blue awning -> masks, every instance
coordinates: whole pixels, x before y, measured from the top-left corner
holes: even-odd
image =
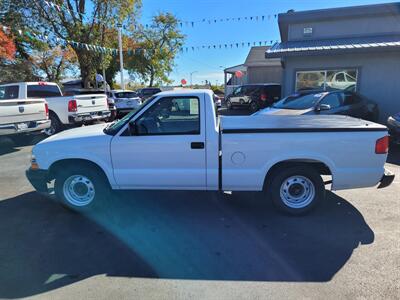
[[[339,39],[317,40],[292,41],[277,43],[267,50],[265,54],[266,58],[273,58],[289,56],[331,54],[336,53],[351,52],[349,53],[382,50],[400,49],[400,36],[380,36],[378,37],[367,37],[349,38]]]

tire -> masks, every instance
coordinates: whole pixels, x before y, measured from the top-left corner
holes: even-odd
[[[83,212],[91,210],[107,200],[110,195],[111,190],[107,179],[104,174],[100,173],[98,169],[89,167],[69,167],[61,169],[56,173],[55,180],[55,193],[57,198],[63,206],[74,211]]]
[[[230,100],[227,100],[226,102],[226,106],[228,110],[234,109],[233,108],[232,104]]]
[[[275,206],[282,212],[292,215],[302,215],[307,213],[314,209],[325,197],[325,188],[324,183],[319,173],[312,167],[305,165],[295,165],[284,168],[273,173],[270,182],[267,186],[267,190]]]
[[[53,113],[50,113],[49,120],[50,118],[51,123],[50,127],[44,130],[45,135],[50,136],[55,134],[61,131],[62,129],[62,125],[60,121],[57,116]]]
[[[250,103],[250,111],[254,113],[255,112],[259,110],[259,106],[258,106],[257,102],[253,101]]]

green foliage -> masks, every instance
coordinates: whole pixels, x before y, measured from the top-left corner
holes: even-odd
[[[151,86],[155,84],[171,83],[168,77],[172,71],[174,66],[174,60],[183,43],[185,36],[180,31],[178,27],[178,20],[170,13],[161,13],[153,18],[151,25],[144,28],[140,26],[137,31],[133,34],[133,39],[136,41],[139,48],[147,49],[143,52],[127,57],[125,62],[125,66],[131,77],[147,83]]]
[[[39,33],[47,36],[50,48],[54,48],[59,43],[59,39],[67,40],[113,48],[117,48],[117,37],[116,24],[119,23],[131,25],[135,23],[135,16],[141,6],[140,0],[52,0],[52,2],[63,7],[60,10],[48,7],[44,1],[18,0],[10,0],[6,8],[6,0],[2,0],[0,4],[0,11],[3,7],[8,10],[6,15],[0,18],[1,24],[22,30],[24,34],[18,37],[16,42],[17,52],[23,58],[29,61],[31,52],[46,51],[46,47],[40,42],[27,36],[24,31]],[[108,67],[112,59],[111,54],[104,54],[76,46],[73,50],[77,57],[77,63],[80,69],[82,78],[87,88],[94,79],[96,71],[104,65]],[[67,13],[67,8],[73,13]]]

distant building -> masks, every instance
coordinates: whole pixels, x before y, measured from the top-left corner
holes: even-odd
[[[258,46],[256,47],[252,47],[244,63],[244,64],[239,65],[227,68],[224,70],[225,80],[225,95],[229,95],[235,87],[245,84],[268,83],[280,83],[282,78],[282,70],[280,58],[265,59],[265,52],[270,48],[267,46]],[[235,75],[238,70],[244,76],[238,77]]]

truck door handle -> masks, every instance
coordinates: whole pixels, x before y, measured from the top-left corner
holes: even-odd
[[[191,149],[204,149],[204,143],[202,142],[192,142],[191,145]]]

